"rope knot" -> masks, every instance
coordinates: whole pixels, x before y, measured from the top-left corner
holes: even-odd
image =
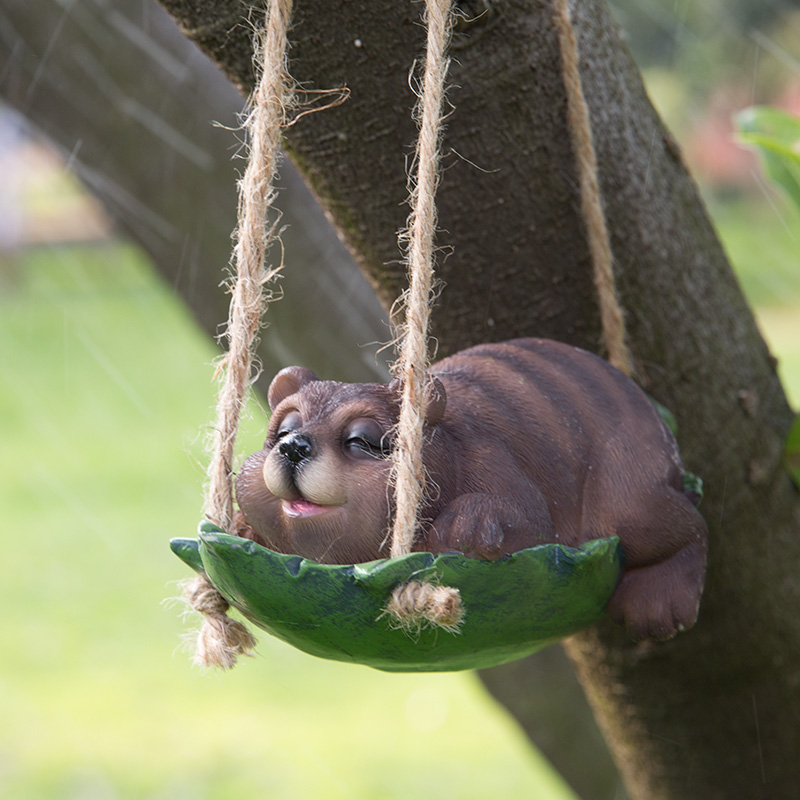
[[[412,581],[397,587],[394,591],[384,613],[392,618],[398,628],[414,633],[428,627],[441,628],[451,633],[458,633],[464,618],[464,611],[459,590],[452,587]]]
[[[202,666],[229,669],[235,665],[240,655],[252,655],[256,642],[252,635],[242,623],[226,616],[230,605],[227,601],[205,577],[201,575],[183,583],[183,597],[193,610],[203,615],[204,619],[203,624],[197,636],[193,661]]]

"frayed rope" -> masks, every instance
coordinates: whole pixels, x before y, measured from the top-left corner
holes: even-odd
[[[465,615],[459,589],[451,587],[413,581],[396,587],[382,616],[391,617],[393,626],[413,635],[426,628],[431,627],[441,628],[451,633],[458,633]]]
[[[575,152],[580,186],[581,207],[593,264],[594,278],[600,308],[603,339],[608,351],[608,359],[611,364],[628,376],[634,375],[633,357],[628,345],[624,315],[615,280],[613,256],[598,179],[598,166],[589,111],[581,80],[578,44],[570,13],[569,0],[556,0],[554,19],[558,34],[567,104],[568,123]]]
[[[402,397],[391,476],[396,496],[395,518],[392,534],[391,557],[407,555],[411,550],[418,525],[419,512],[426,493],[425,471],[422,457],[429,342],[429,320],[434,288],[434,243],[437,220],[435,198],[438,183],[446,77],[449,65],[447,50],[453,24],[451,0],[426,0],[427,45],[422,89],[416,115],[419,122],[419,133],[416,151],[416,173],[411,182],[411,211],[407,230],[401,233],[399,241],[408,243],[407,255],[409,288],[405,296],[405,318],[399,356],[393,371],[401,381]],[[412,631],[432,625],[457,633],[464,614],[458,589],[415,582],[395,588],[385,612],[401,628]]]
[[[273,185],[278,163],[281,133],[292,98],[286,62],[288,28],[292,9],[292,0],[271,0],[264,32],[257,34],[254,46],[256,68],[260,77],[250,101],[250,111],[245,126],[249,134],[249,158],[245,174],[240,184],[239,221],[234,252],[234,275],[230,289],[232,297],[227,328],[228,349],[220,369],[223,379],[217,402],[217,420],[206,494],[206,516],[223,530],[230,531],[233,525],[233,489],[232,484],[234,445],[240,417],[251,375],[255,347],[266,304],[272,295],[265,288],[280,272],[280,268],[268,269],[265,265],[266,253],[276,237],[276,226],[268,223],[267,217],[275,195]],[[228,603],[203,576],[188,583],[185,589],[186,601],[206,618],[197,638],[194,660],[198,663],[228,669],[235,665],[238,656],[252,651],[256,641],[242,623],[227,618]]]
[[[197,635],[194,647],[193,661],[200,666],[230,669],[235,665],[239,656],[252,656],[257,641],[242,623],[227,616],[229,604],[209,581],[203,576],[199,575],[182,583],[183,598],[193,610],[203,615],[203,624]]]

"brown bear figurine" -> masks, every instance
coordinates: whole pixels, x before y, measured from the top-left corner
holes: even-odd
[[[455,551],[491,561],[533,545],[556,542],[574,547],[594,538],[618,536],[625,556],[624,573],[607,609],[636,638],[666,639],[694,624],[703,587],[707,545],[707,525],[683,489],[684,469],[675,440],[648,398],[633,381],[593,354],[561,343],[537,338],[471,347],[434,365],[426,415],[424,459],[429,478],[427,499],[414,549],[438,553]],[[350,384],[320,380],[309,370],[291,366],[275,376],[267,397],[273,411],[264,448],[244,461],[237,480],[237,532],[276,551],[301,555],[325,563],[357,563],[388,556],[393,493],[388,484],[393,429],[399,416],[398,384]]]

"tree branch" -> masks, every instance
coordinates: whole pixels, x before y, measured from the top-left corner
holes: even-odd
[[[4,65],[0,93],[66,154],[71,165],[131,238],[146,250],[158,271],[178,293],[210,336],[217,334],[229,301],[219,286],[230,251],[230,234],[235,224],[235,132],[209,124],[210,119],[232,127],[244,101],[229,81],[186,39],[162,9],[134,0],[118,0],[114,4],[76,3],[64,10],[56,0],[45,0],[33,7],[27,0],[14,0],[6,6],[0,27],[0,60]],[[324,376],[346,380],[373,380],[377,371],[370,343],[389,338],[377,300],[290,164],[283,167],[279,203],[287,228],[282,239],[287,268],[283,282],[286,298],[271,307],[259,354],[264,365],[263,389],[277,369],[289,363],[305,364]],[[527,733],[582,797],[619,799],[617,773],[575,677],[561,650],[553,648],[517,666],[534,675],[536,689],[528,698],[534,711],[523,722]],[[503,703],[509,680],[499,671],[491,689]],[[97,82],[107,87],[104,93],[97,92]]]
[[[0,96],[57,146],[87,187],[100,198],[120,228],[145,250],[170,286],[183,298],[201,326],[214,337],[228,314],[229,297],[220,288],[231,254],[231,235],[236,223],[236,179],[245,162],[235,160],[238,118],[244,99],[197,48],[181,36],[170,17],[156,5],[130,0],[101,3],[10,0],[0,14]],[[348,380],[381,380],[386,370],[378,367],[372,350],[347,350],[329,333],[333,327],[344,341],[374,342],[389,339],[379,304],[294,168],[288,162],[280,168],[281,208],[287,226],[281,240],[288,267],[280,283],[289,301],[272,305],[258,353],[268,376],[290,362],[303,363],[325,375]],[[326,265],[311,276],[290,268],[297,263]]]

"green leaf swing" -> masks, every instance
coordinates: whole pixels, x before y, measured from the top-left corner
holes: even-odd
[[[289,102],[285,64],[291,0],[270,0],[266,31],[256,48],[264,60],[248,123],[251,152],[241,189],[240,218],[223,384],[218,401],[214,454],[209,470],[207,521],[200,524],[199,539],[172,539],[172,551],[199,574],[186,590],[192,606],[205,615],[195,658],[202,664],[229,667],[255,643],[243,625],[225,615],[230,604],[257,626],[312,655],[394,671],[438,671],[483,668],[525,656],[598,621],[620,578],[623,555],[616,538],[594,540],[576,548],[555,544],[538,545],[490,563],[462,555],[411,552],[425,483],[421,459],[423,414],[428,352],[427,332],[433,281],[433,244],[447,44],[452,20],[451,0],[426,0],[428,41],[420,108],[420,127],[408,238],[409,285],[403,340],[395,373],[401,378],[403,394],[393,464],[396,506],[390,558],[365,564],[323,565],[299,556],[278,554],[249,540],[230,535],[233,512],[232,481],[233,446],[241,406],[250,378],[254,342],[264,304],[263,287],[279,270],[265,271],[264,258],[275,229],[265,229],[266,212],[271,204],[281,129]],[[614,288],[608,240],[601,209],[588,113],[580,84],[577,49],[566,0],[555,3],[570,119],[580,164],[582,198],[597,276],[605,339],[614,365],[630,374],[623,322]]]

